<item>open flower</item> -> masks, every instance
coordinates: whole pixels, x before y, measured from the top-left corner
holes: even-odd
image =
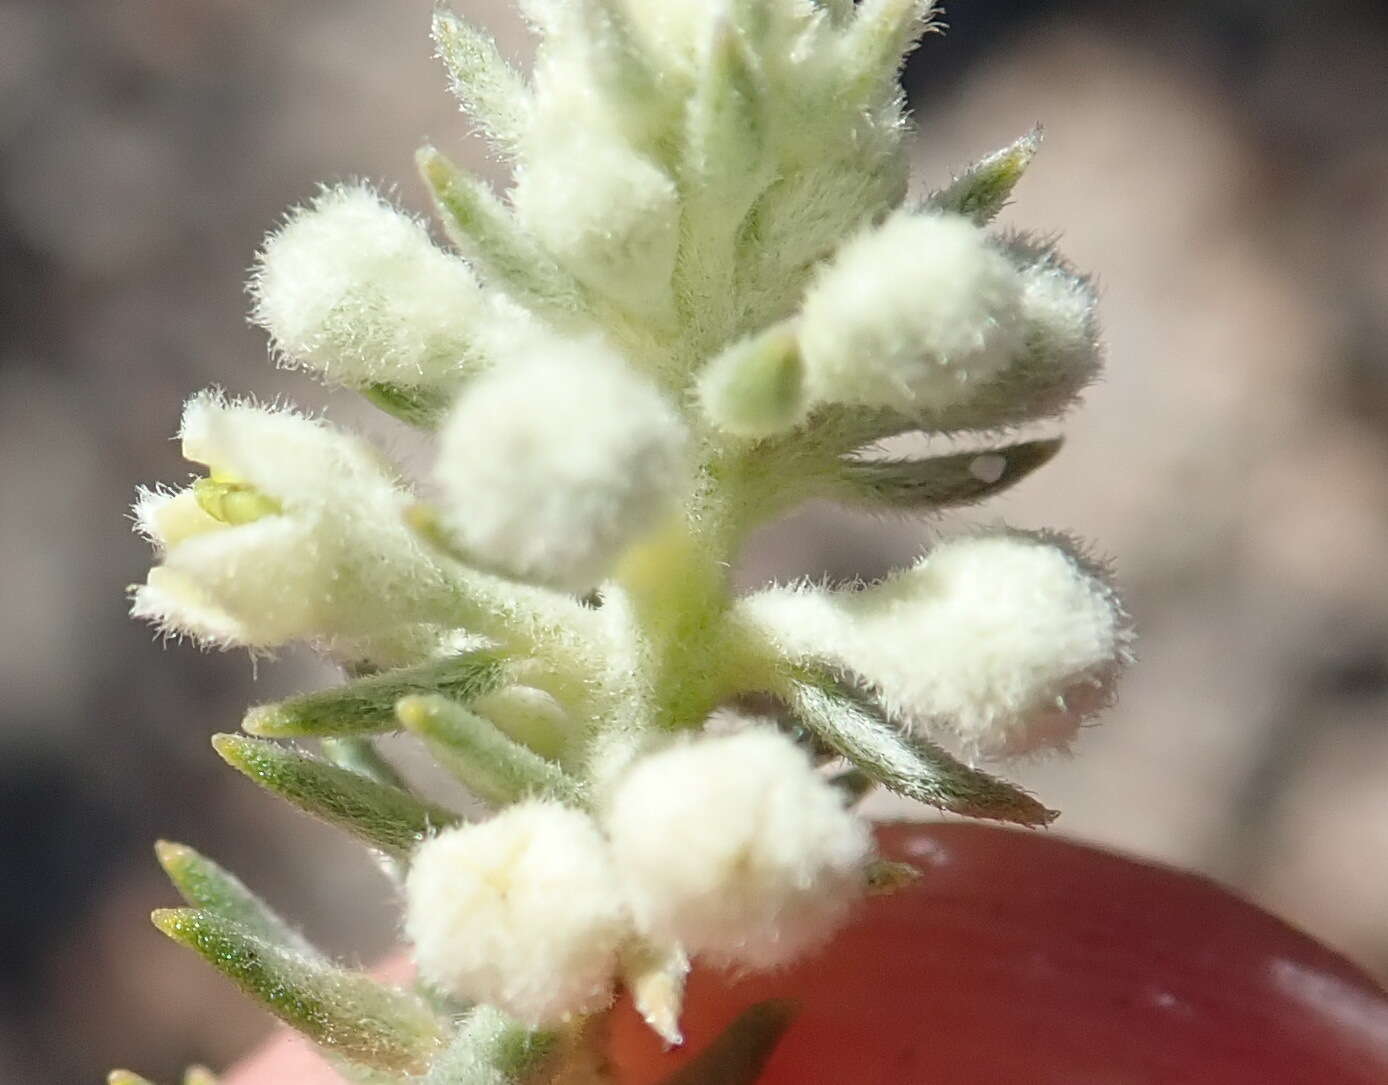
[[[174,635],[189,635],[210,645],[270,648],[294,639],[356,638],[400,632],[405,626],[434,619],[437,602],[447,586],[443,573],[403,523],[402,513],[410,498],[366,443],[290,410],[226,400],[214,393],[200,393],[186,404],[180,434],[185,458],[209,467],[211,475],[180,491],[142,490],[135,506],[136,529],[148,537],[163,560],[134,591],[132,612]]]

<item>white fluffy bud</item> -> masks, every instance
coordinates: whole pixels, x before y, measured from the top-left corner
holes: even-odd
[[[992,755],[1018,754],[1069,743],[1083,720],[1108,703],[1115,674],[1127,658],[1130,633],[1123,610],[1110,587],[1092,569],[1049,540],[1014,533],[963,538],[940,545],[913,566],[866,590],[832,592],[773,589],[748,598],[741,608],[787,658],[828,663],[851,671],[875,688],[888,710],[907,719],[942,723],[952,728],[971,750]]]
[[[817,278],[807,295],[799,333],[811,391],[821,400],[929,412],[968,400],[979,385],[1005,368],[1022,345],[1020,273],[977,227],[960,216],[900,213],[846,244]]]
[[[629,544],[656,524],[678,498],[685,481],[686,428],[673,408],[650,382],[599,345],[554,342],[486,373],[464,392],[445,424],[436,474],[446,496],[447,523],[459,545],[481,565],[523,578],[581,591],[598,583]]]
[[[270,333],[274,349],[289,362],[311,368],[344,383],[448,384],[480,364],[471,340],[471,326],[482,317],[483,303],[477,283],[466,262],[433,246],[423,225],[362,186],[343,186],[324,191],[313,203],[292,213],[285,225],[267,239],[253,274],[254,320]]]
[[[410,499],[368,445],[323,423],[286,410],[265,408],[204,393],[188,401],[181,429],[184,456],[211,468],[213,477],[179,492],[142,491],[135,507],[136,525],[164,558],[134,594],[133,613],[174,634],[188,634],[211,644],[274,647],[292,639],[360,638],[395,631],[414,622],[434,620],[433,607],[446,588],[444,574],[401,520]]]
[[[678,745],[640,760],[614,790],[604,819],[637,925],[652,939],[680,944],[692,954],[755,968],[769,968],[788,962],[826,939],[842,923],[861,891],[872,840],[864,823],[844,807],[841,795],[813,770],[805,754],[784,736],[769,728],[757,727],[729,736],[709,737]]]
[[[620,947],[632,931],[603,837],[588,816],[556,803],[532,801],[510,807],[489,821],[448,830],[425,842],[416,853],[406,883],[405,933],[412,943],[422,977],[460,998],[492,1004],[529,1026],[555,1025],[570,1015],[598,1011],[609,1003]]]
[[[563,267],[580,280],[639,313],[663,313],[670,303],[670,286],[679,238],[680,200],[672,180],[658,166],[600,128],[578,122],[565,125],[563,131],[543,131],[531,165],[521,174],[511,196],[517,217]]]

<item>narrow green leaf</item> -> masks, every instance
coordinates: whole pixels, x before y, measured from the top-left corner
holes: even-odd
[[[489,721],[453,701],[439,695],[414,695],[403,698],[396,708],[401,725],[424,740],[438,761],[481,799],[501,806],[531,794],[575,802],[580,798],[580,786],[557,765],[510,738]]]
[[[1025,135],[1011,144],[989,155],[967,169],[949,185],[927,197],[927,206],[935,210],[957,213],[968,217],[981,227],[989,224],[1006,205],[1014,189],[1039,149],[1043,138],[1043,129],[1037,125]]]
[[[661,1085],[755,1085],[776,1047],[794,1019],[797,1009],[794,1003],[788,1000],[773,1000],[756,1004],[739,1015],[726,1030],[692,1061],[665,1079]]]
[[[464,705],[496,689],[504,678],[501,659],[487,652],[475,652],[359,678],[341,686],[250,709],[242,724],[245,732],[267,738],[363,735],[398,730],[399,726],[394,707],[401,697],[417,693],[440,693]]]
[[[940,809],[972,817],[1004,821],[1029,826],[1047,825],[1058,815],[1015,786],[966,765],[933,743],[907,734],[884,720],[876,709],[828,682],[790,679],[782,691],[793,714],[862,771],[892,791]]]
[[[263,787],[283,797],[307,813],[346,830],[397,859],[405,859],[427,835],[461,820],[455,813],[417,798],[401,789],[376,782],[347,769],[332,765],[278,744],[230,734],[215,735],[211,742],[223,759]]]
[[[311,959],[320,958],[320,954],[303,936],[280,917],[232,874],[188,846],[160,840],[155,846],[157,858],[172,883],[189,906],[207,911],[236,924],[255,937]]]
[[[972,504],[999,495],[1050,461],[1062,446],[1061,438],[1025,442],[1003,448],[918,460],[842,460],[828,496],[841,502],[877,509],[920,511]]]
[[[242,927],[210,912],[196,909],[169,909],[153,912],[152,921],[165,935],[195,951],[280,1019],[330,1051],[370,1067],[405,1072],[421,1072],[441,1045],[441,1024],[419,997],[378,983],[364,974],[318,963],[254,937]]]
[[[452,401],[451,390],[439,388],[407,385],[385,382],[374,382],[356,388],[360,394],[378,408],[409,424],[430,431],[435,428]]]
[[[417,153],[417,166],[431,193],[450,237],[467,258],[494,279],[539,303],[566,311],[580,307],[581,293],[575,281],[539,248],[486,183],[460,169],[433,147],[426,146]]]
[[[432,34],[438,57],[448,69],[451,89],[465,110],[497,148],[514,154],[528,125],[532,98],[525,80],[502,55],[491,37],[450,11],[437,9],[433,17]]]

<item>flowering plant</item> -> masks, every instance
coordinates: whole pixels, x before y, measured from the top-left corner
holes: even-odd
[[[729,571],[750,531],[810,498],[881,512],[928,512],[987,499],[1050,459],[1057,440],[1002,441],[1001,433],[1064,412],[1099,369],[1093,287],[1041,239],[987,229],[1040,144],[1032,132],[928,195],[909,197],[900,61],[931,24],[929,0],[523,0],[542,42],[531,79],[516,73],[482,32],[440,11],[433,36],[464,108],[516,172],[505,201],[429,147],[418,160],[454,250],[436,247],[423,224],[361,184],[326,188],[268,238],[253,271],[254,314],[282,363],[310,370],[438,437],[432,492],[422,500],[363,439],[290,409],[203,392],[190,399],[180,428],[185,457],[209,470],[182,490],[142,490],[134,518],[160,554],[132,609],[170,635],[259,652],[305,640],[346,667],[346,685],[250,709],[241,734],[215,737],[217,752],[270,791],[363,839],[398,880],[420,983],[405,991],[330,962],[230,874],[185,846],[161,845],[160,859],[189,906],[153,918],[328,1053],[351,1081],[443,1084],[599,1080],[589,1039],[620,988],[668,1043],[678,1043],[683,977],[700,960],[760,971],[792,962],[831,938],[869,886],[892,881],[855,802],[876,785],[954,813],[1037,826],[1054,816],[1032,796],[965,761],[1063,747],[1109,698],[1131,634],[1102,570],[1062,535],[997,529],[947,540],[874,586],[797,584],[736,596]],[[374,735],[409,731],[492,812],[473,822],[418,796],[372,743]],[[980,436],[981,450],[924,459],[890,457],[877,444],[911,431]],[[313,757],[284,739],[318,740]]]

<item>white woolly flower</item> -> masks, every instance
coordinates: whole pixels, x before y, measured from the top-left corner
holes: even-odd
[[[685,477],[686,429],[675,410],[649,381],[625,366],[622,360],[597,344],[554,341],[485,374],[463,393],[444,426],[436,475],[446,496],[447,523],[459,545],[479,564],[522,578],[583,591],[601,580],[627,546],[658,523],[680,497]]]
[[[432,618],[432,602],[445,586],[441,572],[404,525],[401,513],[410,500],[366,443],[290,410],[227,401],[209,392],[190,399],[182,419],[181,436],[185,458],[212,468],[212,476],[178,492],[143,490],[135,506],[136,528],[155,545],[163,560],[135,590],[132,612],[170,632],[221,646],[274,647],[295,638],[367,638]]]
[[[618,784],[606,809],[605,824],[637,924],[650,938],[681,944],[690,953],[754,968],[770,968],[788,962],[825,940],[842,923],[861,891],[872,841],[864,822],[845,808],[841,794],[815,772],[805,754],[776,730],[758,726],[730,736],[705,737],[641,759]]]
[[[900,213],[846,244],[814,281],[804,303],[800,340],[811,391],[821,400],[894,408],[911,412],[939,410],[970,399],[977,387],[1006,368],[1022,344],[1022,283],[1017,269],[971,222],[960,216]]]
[[[405,933],[413,945],[421,976],[455,996],[494,1005],[529,1026],[555,1025],[570,1015],[599,1011],[609,1003],[621,946],[632,930],[604,839],[588,816],[553,802],[529,801],[511,807],[488,821],[445,831],[423,843],[415,854],[406,883]]]
[[[293,212],[286,223],[265,241],[250,284],[255,300],[253,319],[270,333],[274,349],[287,361],[320,371],[335,380],[350,384],[388,382],[410,385],[447,385],[481,364],[472,340],[473,326],[485,317],[485,301],[467,263],[433,245],[424,226],[362,185],[329,188],[308,205]]]
[[[548,127],[537,135],[543,147],[519,178],[510,196],[518,219],[573,276],[635,312],[660,314],[669,308],[671,282],[679,239],[680,201],[672,179],[654,163],[613,136],[589,125],[571,123]]]
[[[939,545],[914,566],[862,591],[769,590],[747,598],[740,609],[785,658],[843,667],[873,686],[890,712],[907,719],[942,723],[952,728],[971,750],[990,755],[1019,754],[1069,743],[1082,721],[1107,703],[1117,671],[1126,660],[1130,635],[1124,612],[1110,587],[1089,567],[1051,540],[1010,533],[958,539]]]

